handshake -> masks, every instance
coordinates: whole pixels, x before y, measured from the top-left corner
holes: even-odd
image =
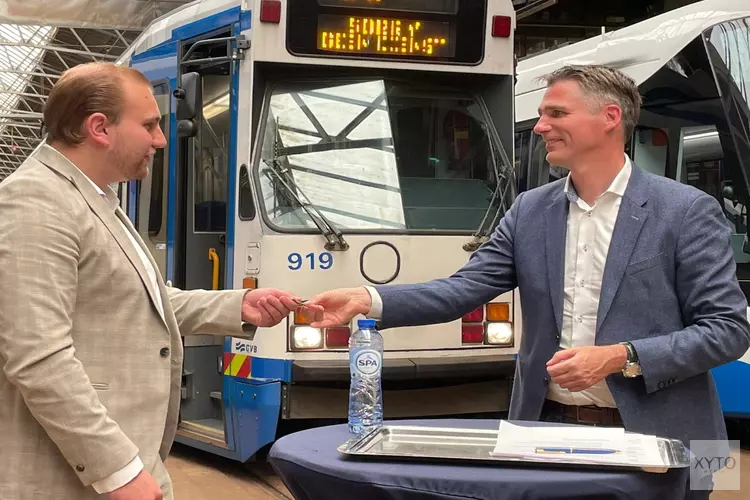
[[[323,328],[341,325],[348,322],[358,314],[366,314],[370,311],[372,302],[369,292],[364,287],[336,289],[324,292],[305,302],[289,292],[271,288],[267,288],[248,291],[244,297],[242,307],[242,320],[260,327],[269,327],[278,324],[291,312],[296,310],[301,311],[312,321],[311,326]]]

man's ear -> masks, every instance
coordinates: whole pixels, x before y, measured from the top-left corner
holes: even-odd
[[[84,123],[84,128],[87,135],[95,142],[104,146],[110,146],[110,138],[108,134],[108,129],[111,125],[108,118],[102,113],[94,113],[87,117]]]
[[[610,104],[605,106],[604,110],[604,120],[605,118],[604,128],[605,132],[610,133],[620,125],[622,121],[622,110],[619,106],[614,104]]]

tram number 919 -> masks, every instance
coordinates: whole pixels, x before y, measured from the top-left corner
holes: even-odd
[[[288,254],[288,267],[290,270],[297,271],[303,268],[312,270],[316,269],[327,270],[331,268],[333,264],[333,256],[330,252],[325,252],[317,254],[313,253],[309,253],[304,256],[297,252]]]

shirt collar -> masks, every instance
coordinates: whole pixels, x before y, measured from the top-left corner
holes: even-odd
[[[624,196],[632,171],[632,163],[628,155],[625,153],[625,163],[611,183],[609,187],[605,191],[605,193],[611,193],[621,197]],[[564,187],[564,191],[568,199],[571,203],[575,203],[578,201],[579,197],[571,181],[571,176],[567,175]]]
[[[115,191],[114,191],[108,186],[106,187],[106,191],[101,189],[98,185],[91,180],[86,174],[64,155],[53,147],[48,148],[53,151],[61,160],[71,165],[82,174],[82,175],[101,197],[102,196],[112,210],[115,211],[120,204],[120,201]]]

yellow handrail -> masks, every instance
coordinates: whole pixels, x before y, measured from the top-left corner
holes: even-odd
[[[216,248],[209,248],[208,253],[208,258],[213,261],[212,286],[212,290],[219,290],[219,270],[220,264],[219,257],[215,249]]]

